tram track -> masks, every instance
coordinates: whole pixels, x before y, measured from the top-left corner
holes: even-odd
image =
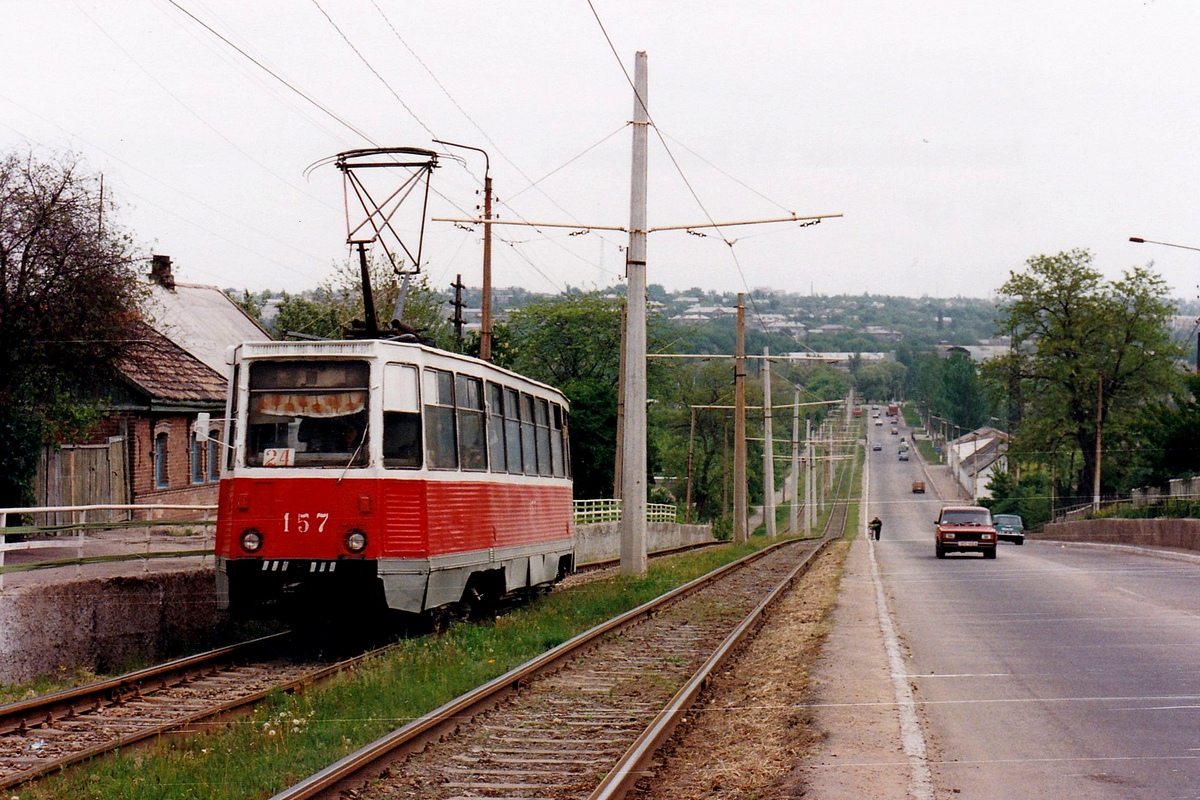
[[[366,768],[339,763],[276,797],[334,797],[332,786],[363,783],[367,776],[435,741],[459,742],[446,763],[410,761],[424,766],[410,775],[391,767],[392,793],[417,786],[428,798],[458,795],[430,793],[430,785],[475,794],[495,785],[510,793],[511,764],[536,765],[543,774],[567,776],[571,785],[549,797],[588,796],[577,791],[605,775],[635,780],[705,684],[709,675],[765,617],[770,602],[803,573],[824,542],[795,539],[770,546],[592,630],[363,749]],[[213,651],[86,686],[0,707],[0,789],[17,787],[96,756],[170,733],[201,729],[218,720],[245,713],[272,692],[306,688],[353,666],[373,653],[317,668],[263,655],[280,637]],[[594,642],[605,649],[585,658],[571,655]],[[490,721],[505,709],[518,715],[508,723]],[[842,525],[831,518],[828,528],[840,533]],[[511,744],[510,753],[496,745]]]
[[[423,798],[492,797],[620,797],[640,777],[658,745],[666,739],[715,671],[763,621],[771,604],[809,567],[828,540],[791,540],[774,545],[720,569],[587,632],[380,739],[275,796],[274,800],[300,800],[304,798],[419,796]]]
[[[616,799],[653,781],[653,758],[715,678],[719,670],[764,623],[771,608],[813,566],[828,544],[844,534],[851,501],[844,498],[848,477],[841,473],[821,539],[783,541],[726,566],[590,630],[358,750],[303,781],[275,795],[272,800],[417,797],[427,800],[458,800],[469,797]]]
[[[273,691],[291,691],[315,685],[325,679],[355,667],[371,653],[328,664],[299,663],[279,656],[276,650],[286,642],[286,632],[202,653],[113,678],[0,707],[0,790],[26,784],[80,762],[163,735],[247,711]]]

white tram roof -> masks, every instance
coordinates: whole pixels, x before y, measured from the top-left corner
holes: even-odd
[[[303,358],[371,358],[448,369],[452,367],[476,376],[498,378],[509,384],[517,384],[552,394],[562,399],[563,405],[569,405],[560,390],[507,369],[479,359],[415,343],[373,339],[368,340],[270,341],[248,341],[229,349],[226,362],[231,365],[245,360]]]

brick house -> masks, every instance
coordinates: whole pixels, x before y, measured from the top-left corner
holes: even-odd
[[[144,309],[144,336],[134,343],[117,366],[117,379],[110,385],[96,388],[108,413],[88,441],[45,449],[35,488],[38,505],[124,504],[216,504],[220,461],[226,448],[216,439],[198,443],[193,429],[199,414],[208,413],[212,433],[220,434],[227,386],[225,350],[244,341],[263,341],[271,337],[216,287],[174,282],[168,256],[153,256],[150,297]]]

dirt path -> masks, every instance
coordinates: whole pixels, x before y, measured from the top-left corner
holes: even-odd
[[[729,798],[907,798],[911,771],[902,747],[898,719],[871,582],[865,539],[852,545],[843,541],[834,545],[774,613],[766,626],[709,691],[702,709],[693,714],[662,753],[654,789],[641,795],[642,800],[687,800]]]

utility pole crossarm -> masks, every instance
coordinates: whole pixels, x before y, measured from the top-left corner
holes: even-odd
[[[767,224],[791,222],[818,222],[823,219],[844,217],[842,213],[830,214],[804,216],[796,216],[738,221],[724,222],[709,222],[694,224],[653,227],[647,229],[649,233],[671,231],[688,230],[704,228],[720,228],[747,225]]]

